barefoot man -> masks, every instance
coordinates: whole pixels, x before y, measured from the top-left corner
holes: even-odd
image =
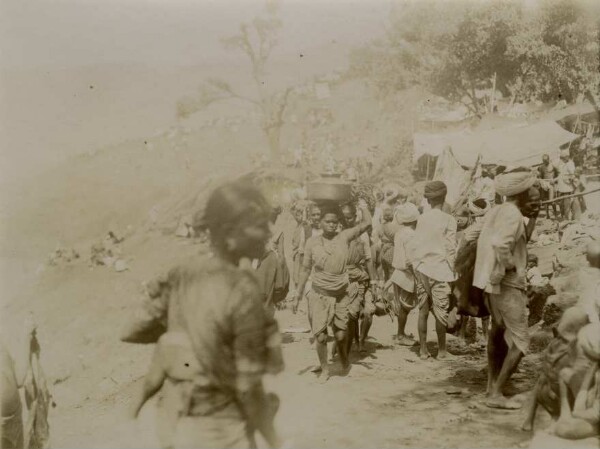
[[[517,367],[523,355],[527,352],[529,344],[526,288],[527,254],[527,242],[533,230],[539,209],[540,192],[533,186],[537,179],[528,168],[519,168],[496,177],[496,190],[498,194],[506,197],[506,202],[493,208],[489,213],[483,226],[478,242],[473,285],[485,291],[492,320],[488,343],[488,398],[486,405],[493,408],[514,409],[520,408],[521,404],[503,396],[502,389],[506,382]]]
[[[341,212],[337,206],[322,207],[321,224],[322,234],[311,237],[306,243],[298,290],[293,306],[293,312],[297,311],[299,301],[303,296],[306,283],[312,270],[312,282],[310,290],[307,294],[309,319],[321,368],[321,379],[325,381],[329,378],[329,371],[327,363],[327,326],[332,326],[339,356],[344,372],[349,368],[347,336],[347,330],[351,300],[348,294],[349,281],[346,267],[350,242],[358,238],[371,227],[371,216],[367,208],[361,208],[362,215],[360,224],[337,233]]]
[[[430,310],[434,313],[438,342],[438,359],[447,359],[446,344],[446,332],[451,290],[450,283],[457,279],[453,270],[457,243],[456,239],[457,223],[452,216],[442,211],[447,193],[447,186],[442,181],[431,181],[425,186],[424,195],[431,208],[419,217],[414,236],[412,254],[412,265],[414,269],[419,305],[419,315],[418,328],[420,343],[420,358],[425,359],[431,357],[426,346],[427,334],[427,322]]]

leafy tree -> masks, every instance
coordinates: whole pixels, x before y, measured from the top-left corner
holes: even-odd
[[[432,93],[464,105],[475,115],[480,116],[491,109],[489,101],[497,90],[514,101],[550,100],[560,98],[572,101],[581,93],[597,92],[600,78],[599,72],[598,17],[594,9],[570,0],[545,0],[536,8],[530,9],[520,2],[458,2],[405,1],[391,21],[391,25],[384,38],[357,49],[352,53],[350,75],[365,79],[382,98],[407,87],[418,85]]]
[[[267,65],[273,48],[277,45],[279,32],[283,23],[277,17],[278,7],[276,1],[267,2],[266,14],[262,17],[257,17],[250,23],[242,23],[238,34],[221,40],[223,46],[227,49],[243,53],[248,59],[251,64],[251,77],[256,89],[256,96],[247,96],[242,94],[225,80],[212,78],[205,81],[196,94],[182,99],[177,103],[177,115],[181,118],[186,118],[216,102],[234,99],[245,101],[259,109],[261,113],[261,126],[269,145],[271,157],[276,160],[280,154],[280,140],[281,130],[284,123],[284,116],[292,89],[288,87],[282,91],[272,92],[267,89],[266,74]]]
[[[506,57],[516,63],[517,69],[508,86],[514,99],[519,101],[538,100],[547,101],[561,99],[572,102],[581,94],[596,93],[600,82],[599,59],[600,52],[598,24],[598,16],[582,5],[568,0],[547,0],[532,15],[524,19],[518,33],[508,39],[508,47]]]

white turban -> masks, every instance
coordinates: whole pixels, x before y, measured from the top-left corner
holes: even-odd
[[[514,196],[526,191],[536,183],[536,176],[529,170],[524,170],[520,169],[511,172],[498,175],[495,180],[495,190],[499,195],[509,197]]]

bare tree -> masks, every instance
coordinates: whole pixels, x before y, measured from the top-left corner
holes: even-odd
[[[250,96],[242,95],[226,81],[222,79],[207,79],[199,89],[198,93],[180,100],[177,105],[177,114],[179,118],[186,118],[216,102],[233,99],[243,100],[257,107],[261,113],[261,127],[268,141],[271,156],[273,160],[278,160],[280,153],[280,140],[281,130],[284,123],[284,115],[289,103],[289,98],[292,91],[291,86],[282,91],[270,92],[266,86],[266,67],[273,48],[277,45],[279,32],[282,26],[281,22],[277,16],[278,9],[276,1],[267,2],[266,14],[262,17],[257,17],[250,23],[241,23],[239,34],[221,40],[226,49],[242,52],[248,58],[252,68],[251,76],[256,88],[256,96]]]

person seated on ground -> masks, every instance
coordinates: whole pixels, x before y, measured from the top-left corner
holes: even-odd
[[[539,210],[539,191],[533,187],[537,179],[528,168],[519,168],[512,171],[503,173],[496,178],[496,192],[506,197],[506,202],[493,208],[487,215],[478,240],[473,285],[486,293],[488,309],[491,313],[492,323],[488,344],[488,399],[486,403],[489,407],[509,409],[521,408],[520,404],[503,396],[502,389],[529,347],[526,287],[527,243],[533,230]],[[528,217],[528,223],[526,227],[524,217]]]
[[[586,250],[586,256],[589,266],[586,270],[586,275],[585,284],[580,296],[578,303],[585,309],[589,317],[591,323],[600,323],[600,242],[595,241],[588,244]]]
[[[567,385],[569,393],[569,400],[576,395],[579,390],[583,376],[591,364],[589,359],[577,345],[577,337],[580,330],[590,322],[588,315],[584,309],[576,305],[566,309],[553,331],[554,337],[543,352],[541,369],[532,395],[532,399],[527,416],[521,428],[528,431],[532,431],[538,405],[542,405],[547,412],[555,419],[559,418],[561,410],[559,377],[564,368],[570,369]]]
[[[548,284],[549,280],[543,276],[538,266],[538,257],[534,254],[527,254],[527,271],[526,278],[529,286],[534,287],[542,287]]]
[[[431,357],[426,345],[427,335],[427,324],[429,313],[433,312],[435,319],[438,342],[438,359],[449,358],[446,349],[446,333],[448,322],[451,290],[450,283],[455,281],[454,264],[457,243],[456,239],[457,223],[452,216],[442,211],[447,191],[446,185],[440,181],[431,181],[425,187],[424,195],[431,209],[425,212],[419,217],[409,253],[411,258],[410,262],[414,268],[419,306],[419,319],[418,323],[420,346],[420,358],[425,359]]]
[[[361,222],[354,227],[337,232],[338,227],[343,217],[338,206],[323,206],[321,222],[322,234],[312,237],[307,241],[298,290],[293,305],[293,312],[297,313],[299,302],[303,297],[306,284],[310,275],[312,279],[310,290],[306,295],[308,303],[309,319],[319,361],[322,381],[327,381],[330,375],[327,360],[327,327],[332,326],[343,373],[347,373],[350,368],[348,353],[347,331],[351,299],[348,293],[349,282],[346,267],[350,243],[372,227],[371,216],[367,208],[361,209]]]
[[[393,313],[397,316],[398,324],[397,333],[395,337],[398,344],[406,346],[413,346],[415,341],[412,335],[406,335],[405,330],[406,324],[409,312],[416,307],[417,303],[414,274],[409,261],[410,257],[408,253],[409,244],[413,238],[419,217],[419,211],[415,205],[407,202],[396,209],[395,219],[399,226],[400,226],[394,237],[394,249],[392,265],[394,269],[394,272],[384,287],[383,291],[387,292],[389,287],[393,285],[394,291],[394,298],[392,302]]]
[[[577,334],[577,345],[579,350],[592,361],[584,376],[577,392],[569,391],[569,386],[572,382],[572,377],[577,374],[572,368],[568,367],[562,369],[559,376],[560,398],[560,415],[554,427],[554,433],[561,438],[572,439],[581,439],[600,435],[600,389],[598,385],[600,354],[600,324],[587,324]],[[576,396],[571,409],[570,395]]]

